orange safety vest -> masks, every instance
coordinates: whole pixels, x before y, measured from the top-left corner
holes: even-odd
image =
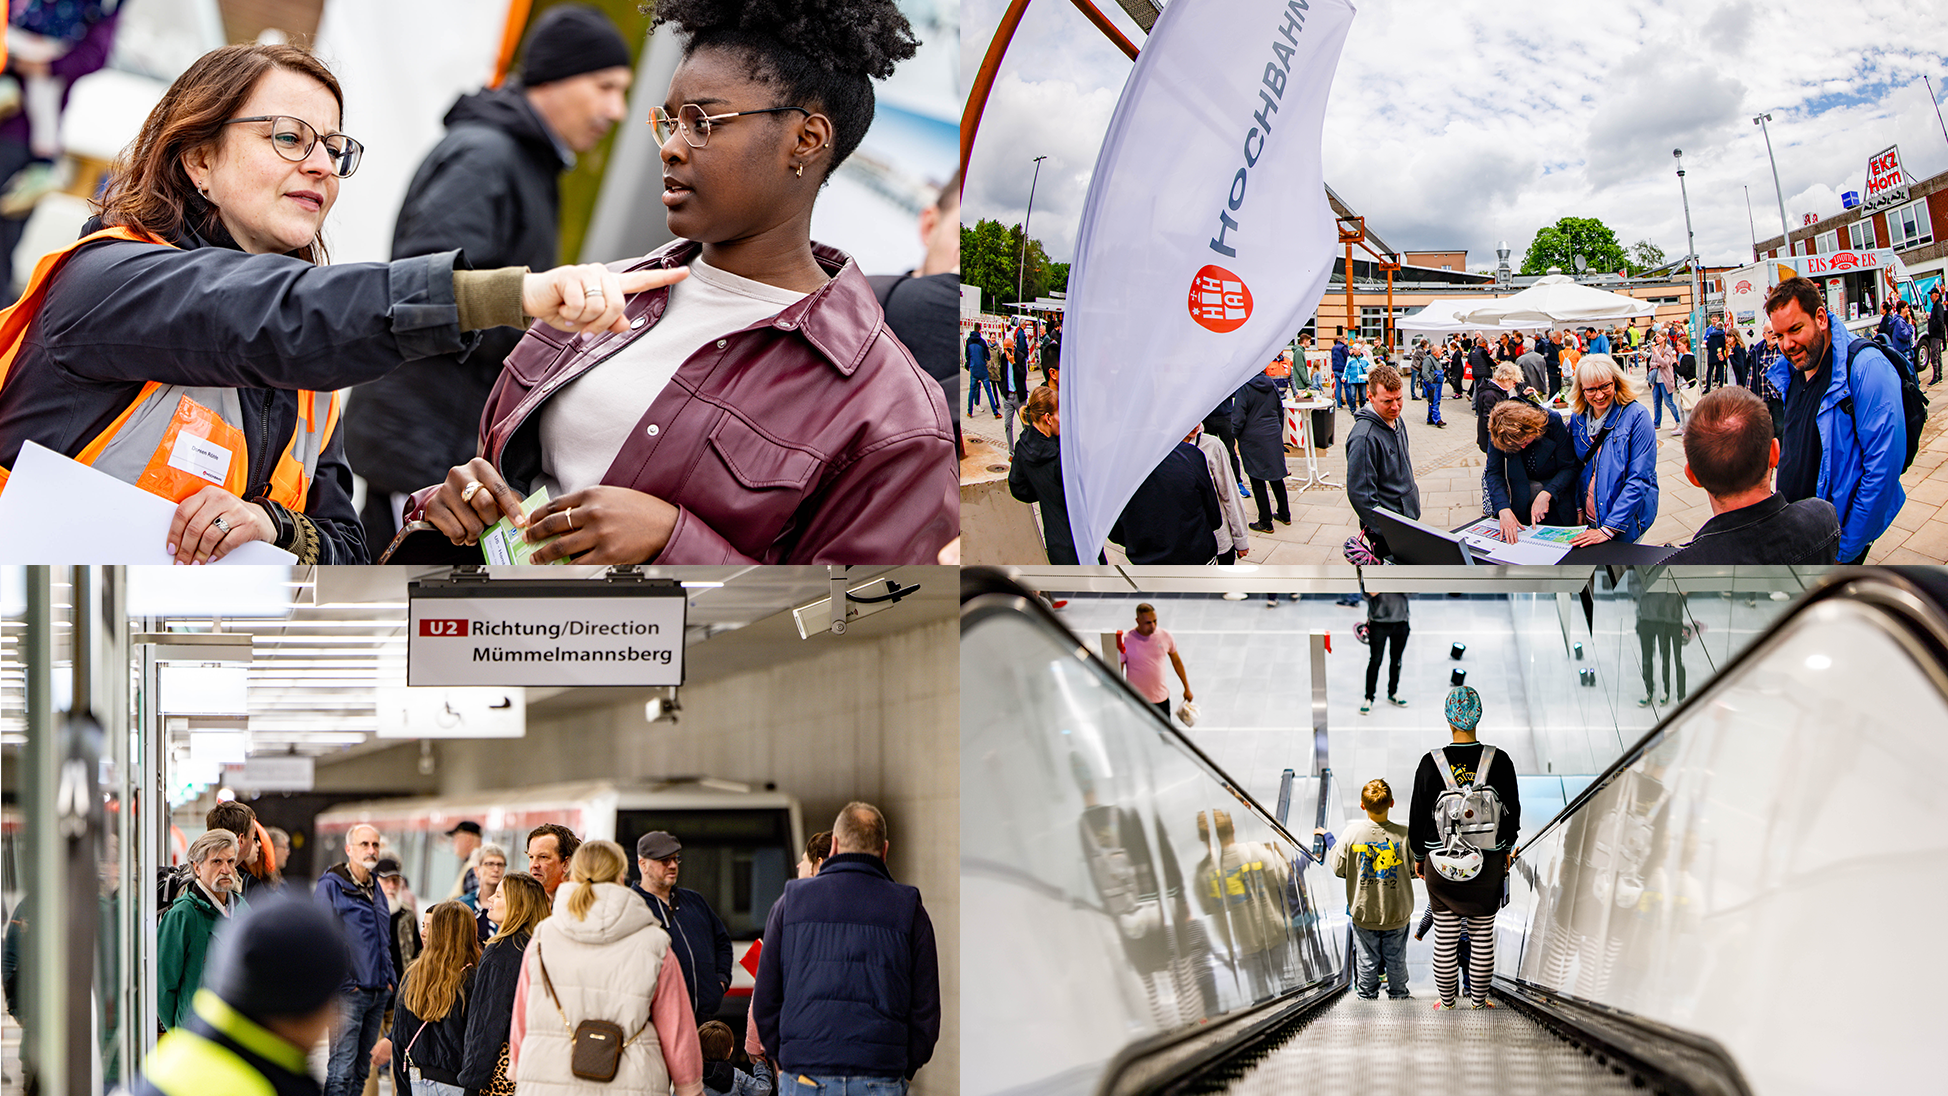
[[[242,411],[237,389],[170,385],[152,381],[146,384],[133,402],[73,458],[178,503],[205,485],[215,484],[242,498],[248,490],[248,457],[231,451],[242,448]],[[321,455],[337,425],[341,406],[336,392],[300,391],[298,417],[302,430],[295,429],[273,470],[268,498],[291,510],[301,512]],[[113,239],[173,246],[129,227],[116,226],[93,233],[39,259],[21,299],[0,314],[0,387],[5,384],[32,321],[40,310],[54,277],[79,248],[96,240]],[[235,447],[204,448],[204,453],[228,454],[227,462],[217,466],[203,460],[194,472],[181,473],[179,434],[226,429],[239,439]],[[10,470],[0,467],[0,490],[4,489]]]

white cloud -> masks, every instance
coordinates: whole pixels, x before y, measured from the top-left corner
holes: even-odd
[[[1491,265],[1495,241],[1506,237],[1519,258],[1535,230],[1563,216],[1599,216],[1628,244],[1648,237],[1674,257],[1684,253],[1684,212],[1670,149],[1682,146],[1699,252],[1710,263],[1744,261],[1752,232],[1777,235],[1779,218],[1765,146],[1750,118],[1770,110],[1770,129],[1789,218],[1838,212],[1840,191],[1859,190],[1869,155],[1898,143],[1909,173],[1921,178],[1948,168],[1948,147],[1920,77],[1943,75],[1948,22],[1915,18],[1909,5],[1889,0],[1849,3],[1844,17],[1810,19],[1744,0],[1669,5],[1506,0],[1493,6],[1366,0],[1352,26],[1329,104],[1322,144],[1327,180],[1395,248],[1467,246],[1471,265]],[[1130,63],[1067,4],[1030,5],[990,100],[969,174],[964,216],[1018,221],[1026,201],[1031,156],[1046,154],[1031,230],[1057,259],[1069,259],[1088,177]],[[1001,0],[966,0],[962,63],[974,71],[1005,5]],[[1114,4],[1098,4],[1141,46],[1142,36]]]

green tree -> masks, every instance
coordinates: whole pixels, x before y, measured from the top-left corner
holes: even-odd
[[[1031,301],[1054,290],[1066,289],[1069,264],[1051,262],[1039,240],[1029,238],[1024,254],[1021,225],[1004,226],[995,220],[982,219],[972,227],[961,226],[961,281],[982,288],[982,309],[994,312],[1019,299]]]
[[[1664,266],[1669,261],[1663,250],[1648,239],[1644,239],[1631,246],[1630,253],[1630,274],[1635,275]]]
[[[1553,265],[1568,274],[1576,273],[1575,259],[1578,255],[1586,261],[1588,271],[1615,272],[1628,269],[1629,261],[1613,230],[1596,218],[1564,217],[1552,226],[1540,229],[1532,241],[1518,273],[1525,275],[1543,274]]]

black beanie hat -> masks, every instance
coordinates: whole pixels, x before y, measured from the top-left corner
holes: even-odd
[[[533,87],[586,73],[619,66],[630,67],[632,63],[623,37],[609,17],[593,5],[563,4],[549,9],[536,21],[527,39],[521,78],[524,86]]]
[[[351,957],[339,919],[315,902],[296,897],[280,896],[247,908],[215,938],[204,976],[204,986],[240,1013],[254,1019],[312,1014],[332,1000],[350,973]]]

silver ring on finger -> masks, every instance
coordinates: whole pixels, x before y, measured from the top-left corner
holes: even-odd
[[[219,515],[213,519],[212,524],[222,532],[226,534],[231,531],[231,527],[223,516]]]
[[[571,531],[578,528],[573,518],[573,512],[575,507],[571,506],[566,510],[567,522]]]
[[[598,284],[591,284],[584,287],[585,296],[605,296],[605,292],[602,286]]]

